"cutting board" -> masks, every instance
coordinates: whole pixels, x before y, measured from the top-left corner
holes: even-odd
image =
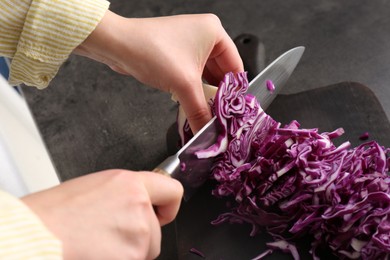
[[[336,145],[349,140],[353,147],[363,143],[359,138],[364,132],[369,132],[369,140],[376,140],[384,146],[390,147],[390,124],[378,100],[369,88],[361,84],[353,82],[344,82],[296,94],[278,96],[266,111],[270,115],[276,120],[284,124],[294,119],[301,123],[301,128],[319,128],[319,132],[325,132],[334,130],[340,127],[344,128],[346,134],[335,140]],[[253,238],[249,236],[251,226],[244,224],[224,224],[215,227],[209,223],[219,215],[227,210],[226,201],[214,198],[210,193],[214,183],[210,182],[204,185],[189,202],[183,202],[175,222],[163,228],[163,239],[161,255],[158,259],[195,259],[202,259],[201,257],[190,252],[190,248],[195,248],[204,253],[206,259],[251,259],[266,250],[266,242],[273,241],[265,232]],[[312,259],[308,253],[309,247],[307,243],[308,239],[304,239],[302,243],[298,244],[302,259]],[[172,153],[177,135],[172,131],[167,134],[167,142]],[[275,253],[265,259],[292,259],[290,255],[279,252]],[[320,259],[337,259],[328,253],[324,252]]]

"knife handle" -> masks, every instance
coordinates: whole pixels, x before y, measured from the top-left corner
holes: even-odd
[[[153,169],[153,172],[157,173],[170,177],[170,174],[164,170],[156,167],[157,168]]]
[[[180,161],[177,154],[173,154],[175,155],[170,156],[167,158],[154,169],[153,172],[159,173],[168,176],[170,176],[175,172],[179,170]]]

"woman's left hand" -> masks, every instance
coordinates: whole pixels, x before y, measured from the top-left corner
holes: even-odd
[[[106,64],[119,73],[132,76],[144,84],[169,92],[177,98],[184,110],[193,131],[197,133],[211,118],[211,111],[204,97],[202,86],[202,78],[214,85],[219,83],[227,72],[238,72],[243,71],[243,64],[235,45],[222,26],[218,17],[212,14],[185,15],[151,18],[124,18],[108,11],[106,15],[92,34],[76,49],[75,53],[89,57]]]

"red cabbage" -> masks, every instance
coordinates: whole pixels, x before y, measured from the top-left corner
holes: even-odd
[[[340,258],[363,259],[390,259],[390,178],[389,174],[390,150],[373,141],[364,143],[357,147],[351,149],[349,141],[336,147],[331,140],[345,133],[341,128],[329,133],[319,133],[317,129],[302,129],[296,120],[287,125],[282,126],[263,111],[255,97],[246,93],[248,86],[246,73],[228,73],[220,84],[213,106],[215,114],[223,129],[216,144],[208,149],[196,152],[199,158],[212,157],[217,156],[211,175],[217,184],[212,192],[213,196],[230,198],[234,200],[233,208],[219,216],[213,223],[247,223],[252,225],[251,237],[264,228],[276,241],[268,244],[270,250],[264,252],[264,256],[276,249],[290,252],[295,259],[299,258],[294,242],[302,236],[312,236],[311,253],[314,259],[318,259],[318,248],[326,246],[335,255]]]
[[[267,80],[266,82],[266,86],[269,92],[270,91],[272,94],[275,90],[275,87],[272,81],[271,80]]]
[[[205,258],[205,255],[199,250],[195,248],[192,248],[188,251],[203,258]]]
[[[359,136],[360,141],[361,140],[367,140],[369,137],[369,133],[367,132],[364,133]]]

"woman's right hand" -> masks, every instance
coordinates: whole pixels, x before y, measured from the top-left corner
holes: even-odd
[[[63,243],[63,253],[64,259],[154,259],[160,254],[161,236],[161,226],[171,222],[178,212],[184,189],[178,181],[153,172],[135,172],[124,170],[107,170],[67,181],[53,188],[26,196],[21,200],[36,213],[52,233],[58,237]]]

